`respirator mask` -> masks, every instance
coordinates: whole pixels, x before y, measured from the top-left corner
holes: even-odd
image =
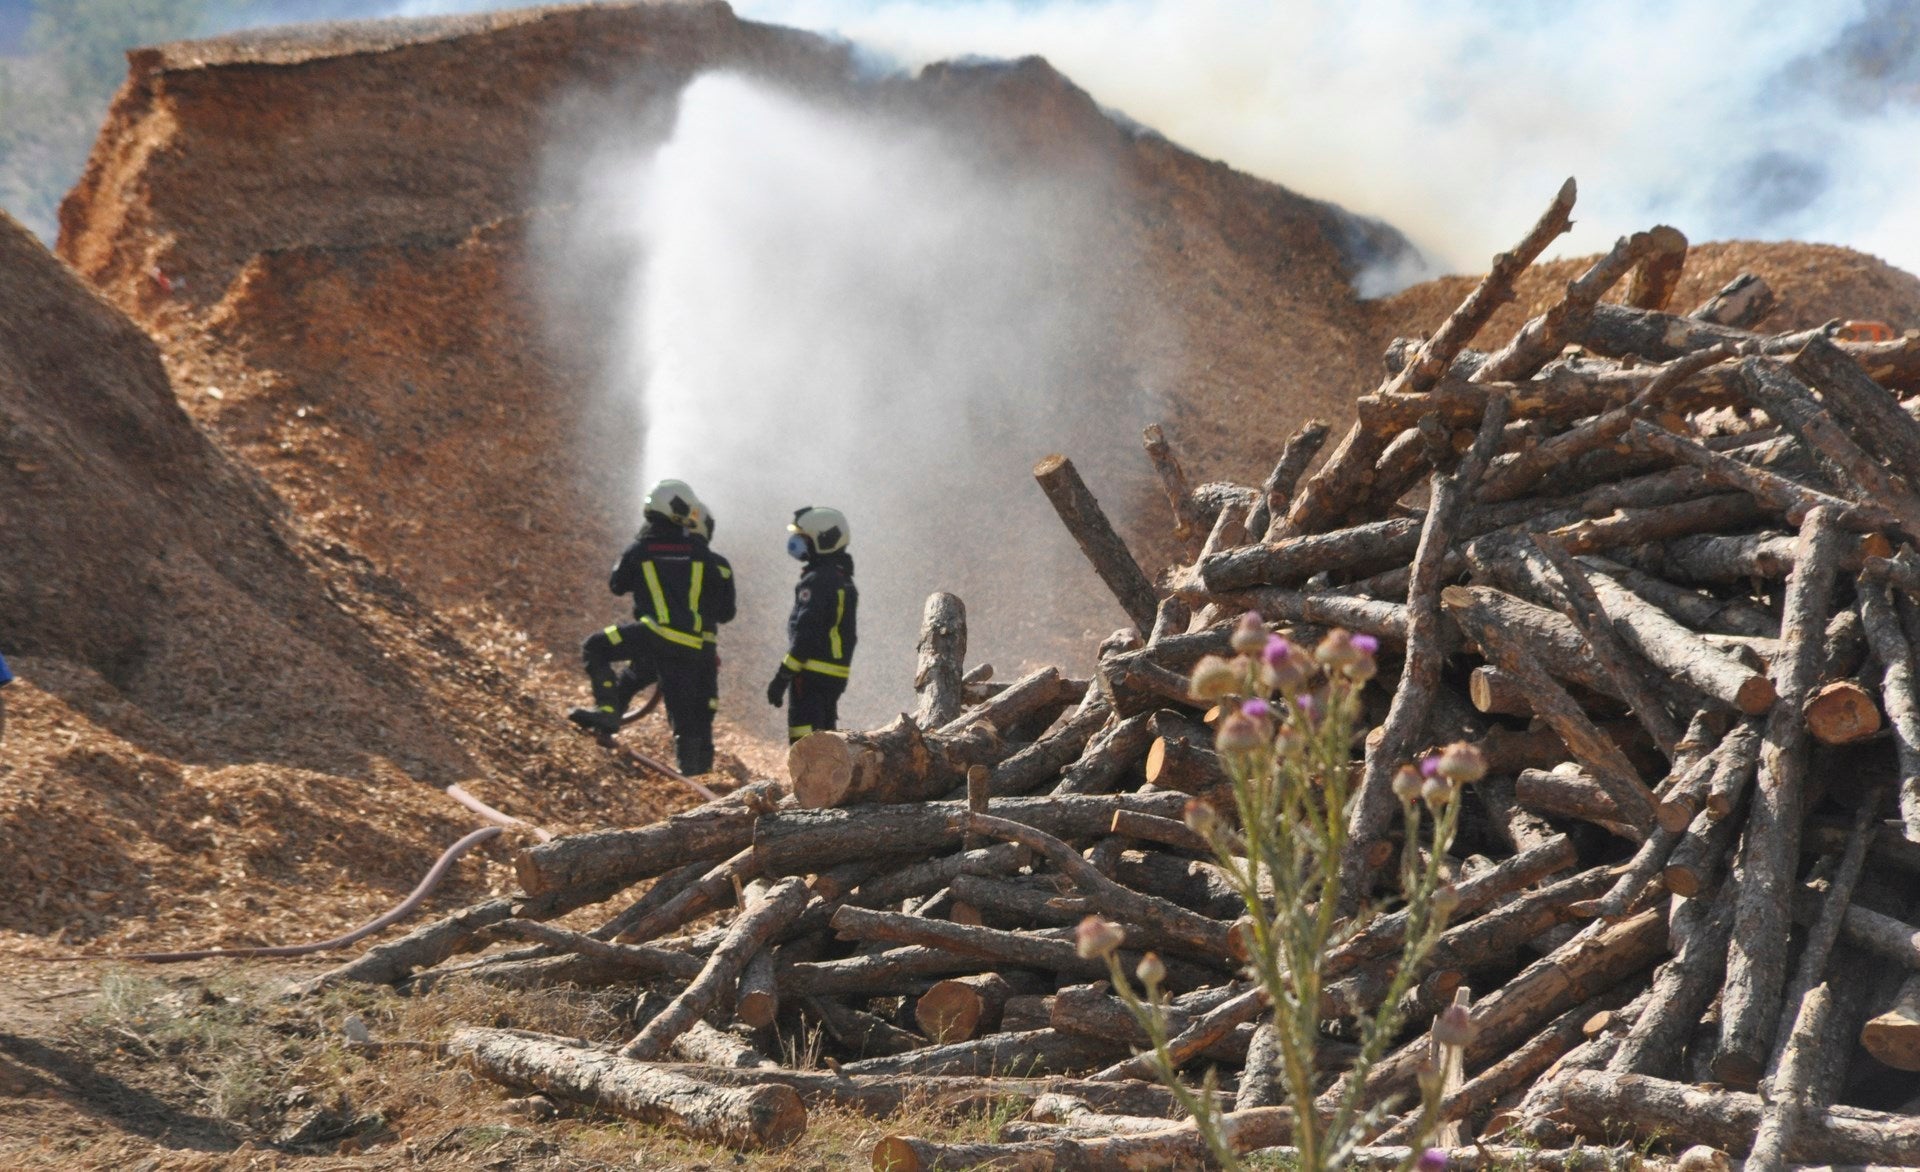
[[[796,533],[788,536],[786,548],[789,556],[797,560],[805,560],[811,551],[808,540],[804,535]]]

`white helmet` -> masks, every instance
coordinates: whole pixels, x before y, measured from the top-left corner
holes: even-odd
[[[690,527],[701,507],[692,490],[685,482],[674,479],[663,479],[655,484],[646,497],[642,512],[648,516],[657,517],[677,525]]]
[[[701,502],[696,501],[693,516],[687,524],[688,530],[705,540],[711,541],[714,529],[714,520],[712,512]]]
[[[787,527],[790,533],[804,539],[809,552],[817,555],[837,552],[846,548],[850,538],[850,528],[846,518],[839,510],[826,507],[808,506],[795,511],[793,522]]]

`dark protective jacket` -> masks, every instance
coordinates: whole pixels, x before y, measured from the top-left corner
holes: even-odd
[[[609,577],[609,589],[616,595],[633,594],[635,619],[670,642],[696,651],[717,641],[716,627],[735,618],[735,590],[730,562],[710,549],[705,539],[671,523],[650,519],[621,557]]]
[[[805,671],[839,679],[847,679],[857,637],[858,593],[853,580],[853,561],[847,553],[841,552],[808,558],[795,590],[795,602],[788,621],[789,651],[782,664],[794,672]]]

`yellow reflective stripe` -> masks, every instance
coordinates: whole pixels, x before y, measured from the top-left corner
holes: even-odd
[[[807,660],[803,666],[804,670],[843,679],[850,678],[850,667],[819,660]]]
[[[652,561],[642,561],[642,570],[655,610],[655,617],[660,625],[666,625],[670,620],[670,613],[656,569]]]
[[[797,672],[803,670],[806,665],[801,661],[790,654],[783,658],[782,664],[788,669]]]
[[[710,710],[717,711],[719,707],[719,703],[717,697],[709,698],[708,706]]]
[[[721,565],[716,568],[723,579],[730,579],[732,574],[729,566]]]
[[[660,636],[674,643],[697,649],[703,648],[704,643],[701,635],[684,633],[648,618],[641,618],[640,622]]]
[[[689,591],[689,607],[692,618],[692,626],[695,631],[700,631],[703,625],[700,616],[700,603],[704,580],[705,562],[695,559],[691,567],[691,579]]]
[[[706,644],[713,645],[717,645],[717,632],[710,630],[703,632],[703,640]]]
[[[810,734],[814,731],[812,725],[791,725],[788,730],[790,741],[796,741]]]
[[[611,644],[617,646],[622,642],[618,627],[619,626],[616,625],[605,628],[604,634]]]
[[[837,603],[836,616],[830,632],[830,651],[833,659],[838,660],[843,658],[842,641],[840,626],[844,616],[846,597],[846,590],[842,588],[837,591]]]

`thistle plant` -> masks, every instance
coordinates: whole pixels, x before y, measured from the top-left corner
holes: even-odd
[[[1374,905],[1343,918],[1341,864],[1355,792],[1353,742],[1361,723],[1363,690],[1376,673],[1376,640],[1336,629],[1310,651],[1266,630],[1257,615],[1244,615],[1232,637],[1233,658],[1207,657],[1192,673],[1192,695],[1221,705],[1215,745],[1232,780],[1231,811],[1197,799],[1188,804],[1188,825],[1206,839],[1246,906],[1239,930],[1248,972],[1270,1002],[1300,1168],[1314,1172],[1343,1168],[1353,1148],[1377,1131],[1383,1107],[1362,1104],[1366,1076],[1406,1024],[1403,1001],[1458,900],[1442,869],[1456,829],[1460,783],[1478,780],[1486,770],[1477,749],[1461,743],[1400,769],[1392,781],[1406,831],[1397,874],[1406,924],[1396,973],[1378,1010],[1358,1020],[1359,1053],[1330,1106],[1316,1107],[1315,1054],[1319,1044],[1325,957],[1384,910]],[[1180,1081],[1169,1053],[1164,965],[1149,952],[1130,976],[1117,960],[1124,928],[1090,916],[1077,937],[1083,955],[1106,957],[1113,986],[1151,1038],[1155,1071],[1192,1117],[1218,1163],[1231,1170],[1240,1166],[1211,1069],[1198,1092]],[[1439,1152],[1422,1148],[1438,1121],[1441,1063],[1421,1073],[1421,1107],[1405,1169],[1432,1169]],[[1470,1014],[1454,1006],[1434,1021],[1433,1038],[1442,1047],[1463,1047],[1471,1038]]]

